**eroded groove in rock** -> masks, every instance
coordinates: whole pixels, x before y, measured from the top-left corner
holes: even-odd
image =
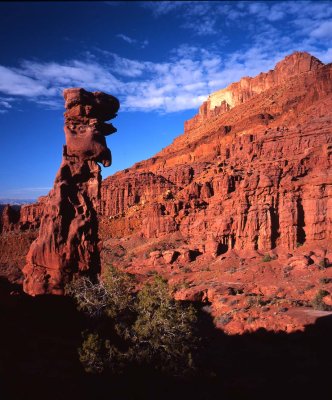
[[[105,136],[116,131],[113,125],[105,122],[115,117],[119,106],[118,100],[114,97],[101,92],[90,93],[81,88],[65,89],[64,96],[66,109],[64,130],[66,139],[61,166],[56,176],[53,188],[47,197],[43,199],[43,213],[41,218],[39,234],[36,240],[31,245],[23,272],[25,277],[24,284],[24,291],[29,294],[36,295],[49,293],[54,294],[62,294],[65,283],[71,279],[76,274],[88,274],[92,276],[98,274],[100,267],[97,211],[100,200],[100,192],[101,176],[99,163],[109,167],[111,163],[111,153],[106,144]]]

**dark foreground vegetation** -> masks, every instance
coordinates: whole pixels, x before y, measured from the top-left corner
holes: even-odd
[[[128,299],[131,314],[124,324],[121,314],[114,316],[114,303],[109,312],[105,306],[96,315],[87,309],[78,311],[74,300],[70,297],[43,296],[34,298],[23,295],[19,288],[9,284],[4,280],[0,282],[0,399],[119,399],[124,400],[133,399],[294,399],[328,398],[332,350],[332,321],[330,317],[320,318],[315,325],[308,326],[305,331],[292,334],[267,332],[263,330],[239,336],[228,336],[215,329],[210,316],[203,311],[187,305],[169,304],[164,282],[158,278],[142,290],[143,294]],[[156,311],[161,304],[151,306],[150,300],[154,298],[156,287],[162,292],[156,298],[162,298],[173,311],[165,314],[178,318],[179,309],[185,315],[183,327],[175,327],[175,335],[182,332],[173,343],[165,337],[153,336],[155,327],[162,324],[167,332],[167,319],[162,309],[154,316],[141,312],[140,307]],[[99,368],[86,372],[90,365],[84,360],[91,360],[87,355],[90,350],[96,357]],[[147,333],[153,337],[152,343],[147,343],[142,347],[135,339],[141,340]],[[182,375],[177,366],[188,372]],[[193,331],[187,332],[187,327],[193,327]],[[163,342],[163,350],[157,350]],[[129,336],[123,335],[127,329]],[[153,296],[148,292],[154,289]],[[106,321],[113,321],[110,325]]]
[[[135,370],[156,371],[171,376],[183,377],[194,373],[197,368],[194,358],[199,359],[200,351],[198,331],[198,318],[193,306],[173,299],[166,280],[159,276],[155,277],[141,288],[137,289],[137,284],[131,275],[119,271],[112,267],[108,267],[101,282],[92,283],[88,277],[82,277],[74,281],[66,287],[66,293],[74,298],[79,310],[85,312],[89,319],[89,328],[82,333],[84,339],[82,345],[79,349],[79,358],[86,372],[98,374],[103,373],[127,375]]]

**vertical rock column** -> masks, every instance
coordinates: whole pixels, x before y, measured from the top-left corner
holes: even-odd
[[[101,178],[99,162],[106,167],[111,165],[111,153],[106,144],[105,136],[116,131],[113,125],[105,122],[115,117],[119,106],[118,100],[114,97],[101,92],[90,93],[81,88],[65,89],[64,94],[66,112],[64,129],[66,140],[66,144],[63,149],[62,163],[55,179],[54,186],[46,200],[38,237],[32,244],[27,255],[26,264],[23,271],[25,277],[23,287],[25,292],[31,295],[48,294],[63,294],[64,285],[75,275],[83,273],[93,277],[99,272],[100,266],[97,209],[100,198],[100,190]]]

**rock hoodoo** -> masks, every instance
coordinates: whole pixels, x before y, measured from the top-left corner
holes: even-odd
[[[81,273],[92,275],[98,273],[100,267],[97,210],[100,199],[100,192],[101,176],[99,163],[109,167],[111,163],[111,153],[106,144],[105,136],[116,131],[113,125],[105,122],[115,117],[119,106],[118,100],[114,97],[101,92],[90,93],[80,88],[73,88],[64,90],[65,108],[65,130],[66,144],[63,150],[63,156],[61,165],[55,179],[54,186],[47,198],[43,200],[43,210],[38,238],[31,245],[23,272],[25,277],[24,284],[25,292],[32,295],[45,294],[61,294],[65,283],[71,279],[73,275]]]

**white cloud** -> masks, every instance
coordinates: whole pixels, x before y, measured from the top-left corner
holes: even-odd
[[[332,30],[332,22],[327,19],[332,13],[332,7],[329,3],[289,2],[238,2],[234,3],[210,2],[161,2],[159,3],[144,3],[144,7],[151,9],[157,19],[168,13],[181,16],[183,24],[201,34],[217,29],[221,17],[228,21],[234,17],[232,33],[237,26],[243,28],[244,21],[253,21],[245,25],[248,42],[244,39],[237,50],[222,54],[220,46],[216,45],[216,40],[205,46],[194,45],[185,43],[165,54],[166,60],[155,62],[124,57],[109,51],[98,49],[90,49],[81,60],[75,59],[62,63],[48,62],[24,61],[19,68],[0,66],[0,93],[26,98],[48,108],[63,107],[61,92],[64,87],[83,87],[89,90],[99,90],[114,94],[120,99],[122,110],[129,111],[137,110],[145,111],[171,112],[197,108],[211,92],[221,89],[245,76],[254,76],[263,71],[267,71],[286,55],[296,50],[307,50],[325,62],[330,62],[332,57],[332,48],[322,44],[324,38],[330,37]],[[119,32],[118,38],[130,44],[137,44],[138,40]],[[10,109],[0,102],[0,113]],[[197,21],[201,22],[201,28],[188,25]],[[277,28],[282,20],[283,29]],[[12,101],[5,100],[11,105]]]
[[[11,97],[0,97],[0,114],[4,114],[10,111],[13,107],[12,103],[15,101],[15,98]]]
[[[115,95],[120,98],[121,109],[125,111],[148,111],[171,112],[197,108],[211,92],[222,88],[244,76],[254,76],[261,72],[273,68],[277,61],[294,50],[284,45],[288,48],[278,50],[276,46],[277,37],[272,36],[264,44],[260,43],[241,51],[237,51],[227,55],[223,58],[211,50],[203,49],[193,46],[183,45],[172,51],[172,58],[167,62],[139,61],[121,57],[113,53],[103,51],[103,64],[97,63],[96,59],[83,61],[73,60],[62,64],[24,61],[20,68],[1,67],[14,74],[17,81],[25,81],[24,91],[19,92],[19,98],[23,97],[49,108],[58,108],[63,106],[63,101],[60,95],[63,88],[68,87],[83,87],[89,90],[101,90]],[[12,84],[13,80],[9,80],[6,85],[2,81],[2,91],[7,94],[13,92]],[[8,109],[12,103],[3,98],[2,109]],[[332,55],[330,50],[320,53],[326,59]],[[273,54],[270,48],[275,48]]]
[[[33,78],[34,80],[39,82],[46,87],[52,85],[49,91],[53,91],[53,95],[58,92],[57,88],[69,87],[73,84],[76,86],[86,86],[91,87],[96,86],[101,89],[103,86],[112,87],[115,91],[119,85],[119,81],[114,76],[114,75],[104,69],[100,64],[91,62],[84,62],[76,60],[72,60],[62,65],[54,62],[48,63],[41,63],[26,61],[22,62],[22,72]]]
[[[0,113],[3,114],[8,112],[12,107],[12,106],[10,102],[11,100],[12,102],[11,98],[1,98],[0,96]]]
[[[206,97],[211,89],[209,83],[211,75],[221,64],[220,58],[210,55],[206,51],[197,53],[195,60],[188,57],[177,57],[170,62],[156,63],[145,61],[133,60],[109,53],[109,65],[97,64],[97,62],[72,60],[64,64],[24,61],[20,68],[11,68],[4,67],[9,73],[14,71],[16,81],[25,81],[24,91],[19,92],[13,91],[12,84],[13,80],[9,81],[7,87],[4,81],[1,90],[5,93],[15,94],[50,108],[62,107],[61,90],[66,87],[84,87],[88,90],[102,90],[116,95],[121,98],[122,110],[139,110],[146,111],[157,110],[163,112],[169,112],[187,109],[196,108],[200,103],[202,99]]]
[[[156,18],[164,18],[167,14],[171,14],[180,21],[180,26],[191,31],[197,35],[203,36],[204,35],[223,37],[227,36],[227,27],[243,29],[244,25],[247,28],[246,39],[250,39],[250,34],[254,35],[258,34],[267,26],[272,27],[276,23],[284,22],[284,29],[288,28],[291,32],[291,36],[304,35],[311,35],[313,40],[328,39],[332,36],[330,27],[332,14],[332,2],[328,1],[284,1],[280,2],[246,1],[231,2],[213,1],[181,1],[177,2],[164,1],[160,2],[147,2],[139,3],[144,7],[149,9]]]
[[[325,50],[313,51],[312,54],[323,62],[326,63],[330,63],[332,60],[332,47],[329,48]]]
[[[216,3],[219,7],[222,2],[200,1],[159,1],[155,2],[142,2],[141,5],[151,11],[155,18],[159,18],[171,13],[175,14],[175,18],[182,19],[182,28],[189,29],[200,36],[217,34],[218,30],[216,26],[217,20]]]
[[[148,65],[148,63],[140,61],[128,59],[128,58],[121,57],[116,54],[112,53],[108,53],[113,59],[112,66],[113,64],[113,71],[124,77],[137,77],[141,76]]]
[[[149,43],[149,41],[148,40],[140,41],[136,39],[130,37],[124,34],[120,33],[116,35],[116,36],[126,42],[132,45],[137,45],[142,48],[145,48]]]
[[[313,37],[319,39],[331,39],[332,37],[332,22],[330,19],[329,21],[325,21],[323,22],[311,32],[311,37]]]
[[[178,1],[149,1],[145,2],[141,2],[142,6],[146,8],[151,10],[154,16],[157,17],[168,14],[169,13],[182,7],[186,2]],[[193,2],[188,2],[186,3],[191,3]]]
[[[33,96],[48,95],[48,90],[41,83],[23,74],[19,71],[15,71],[15,69],[11,69],[0,65],[0,92],[11,95],[28,96]]]

